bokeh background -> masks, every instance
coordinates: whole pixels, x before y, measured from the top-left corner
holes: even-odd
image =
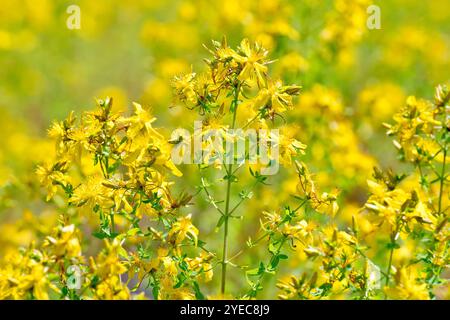
[[[299,126],[298,138],[309,146],[305,161],[310,165],[321,185],[340,188],[344,205],[341,219],[346,220],[346,213],[363,204],[367,197],[365,182],[374,165],[404,169],[381,123],[389,121],[394,113],[402,107],[408,94],[432,99],[435,85],[450,81],[450,13],[448,1],[392,0],[375,1],[357,0],[307,0],[297,1],[275,0],[164,0],[130,1],[1,0],[0,7],[0,257],[10,249],[27,243],[37,235],[46,233],[57,217],[43,200],[44,196],[33,176],[35,166],[53,152],[53,144],[46,139],[46,131],[52,120],[63,120],[71,110],[79,111],[91,109],[97,97],[113,96],[115,109],[129,110],[133,101],[149,106],[158,119],[157,125],[170,132],[174,127],[192,127],[193,115],[186,115],[181,108],[173,104],[171,80],[177,74],[206,68],[202,60],[209,54],[202,46],[225,36],[234,48],[244,36],[259,42],[270,51],[270,58],[278,60],[271,67],[272,76],[304,86],[295,110],[286,120]],[[205,203],[199,198],[193,217],[206,237],[211,234],[216,218]],[[373,2],[381,8],[381,30],[370,30],[366,27],[367,7]],[[81,30],[69,30],[66,25],[68,5],[77,4],[81,10]],[[260,212],[269,202],[283,201],[262,193],[246,207],[250,214]],[[198,184],[196,175],[185,168],[185,186]],[[243,233],[237,226],[234,237],[242,234],[242,240],[254,230],[247,224]],[[288,189],[292,184],[282,173],[278,179]],[[255,216],[253,229],[257,229],[259,219]],[[209,212],[212,217],[200,220]],[[283,187],[275,191],[283,194]]]

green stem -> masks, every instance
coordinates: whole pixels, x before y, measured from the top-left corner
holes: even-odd
[[[232,178],[231,174],[233,171],[233,159],[228,166],[227,173],[228,171],[226,194],[225,211],[223,216],[224,218],[224,229],[222,257],[221,262],[222,266],[221,283],[221,295],[225,294],[226,284],[226,278],[228,259],[227,260],[228,250],[228,236],[229,224],[230,208],[231,188]],[[240,87],[239,88],[239,84],[235,89],[233,103],[232,101],[233,113],[233,117],[231,129],[235,128],[238,103],[238,99]]]
[[[224,229],[223,246],[222,259],[221,263],[222,263],[221,286],[221,293],[225,295],[226,279],[227,266],[228,262],[227,260],[228,250],[228,231],[229,213],[230,193],[231,195],[230,189],[231,191],[231,177],[228,177],[227,186],[226,200],[224,218]],[[229,166],[230,170],[232,166],[232,164],[231,163]]]
[[[446,159],[447,151],[445,147],[444,148],[444,152],[443,161],[440,178],[440,187],[438,205],[438,214],[441,214],[442,206],[442,198],[443,192],[444,182],[446,178],[445,175],[446,163]]]
[[[272,255],[268,265],[267,264],[266,269],[267,271],[267,266],[272,266],[272,265],[275,261],[275,259],[279,256],[284,245],[288,237],[284,236],[283,236],[282,240],[281,240],[276,252]],[[248,295],[252,298],[256,298],[258,291],[258,289],[265,276],[267,272],[263,272],[258,278],[256,282],[251,291],[250,291]],[[274,270],[270,270],[271,272],[276,271]]]
[[[390,271],[392,267],[392,262],[393,258],[394,248],[391,248],[390,253],[389,261],[388,263],[388,267],[386,271],[386,281],[385,285],[387,286],[389,284],[390,276]]]
[[[386,279],[385,286],[387,286],[389,285],[390,275],[390,271],[392,267],[392,262],[393,258],[394,248],[391,248],[390,253],[389,261],[388,263],[388,267],[386,271]],[[384,297],[385,301],[387,299],[387,295],[385,292]]]
[[[396,246],[396,238],[398,231],[399,233],[399,228],[398,224],[397,224],[395,232],[391,234],[391,244],[390,253],[387,270],[386,271],[386,277],[385,286],[388,286],[390,281],[390,274],[392,266],[393,256],[394,251]],[[387,299],[387,295],[386,292],[384,298]]]
[[[111,212],[110,216],[111,226],[111,233],[114,234],[115,232],[115,225],[114,216],[114,212]]]

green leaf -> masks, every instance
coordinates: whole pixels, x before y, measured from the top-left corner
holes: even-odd
[[[246,272],[247,275],[250,276],[255,276],[259,275],[259,268],[254,268],[252,269],[251,269],[247,271]]]
[[[175,289],[179,288],[183,285],[187,278],[185,274],[184,273],[178,274],[177,281],[178,279],[178,281],[173,288]]]
[[[218,229],[222,226],[226,219],[225,215],[222,215],[218,221],[217,226],[216,224],[216,229]]]
[[[386,247],[390,250],[396,249],[400,248],[400,245],[396,243],[391,243],[391,242],[387,244]]]
[[[234,174],[228,175],[228,174],[223,177],[224,180],[229,180],[234,183],[238,181],[238,180],[237,176],[233,175]]]
[[[275,256],[274,256],[273,260],[272,260],[270,268],[272,269],[270,270],[275,270],[278,265],[280,260],[279,255]]]
[[[205,298],[201,291],[200,290],[198,283],[194,281],[193,284],[194,289],[195,293],[195,296],[197,300],[205,300]]]
[[[99,239],[104,239],[108,237],[109,236],[104,233],[105,232],[100,231],[96,231],[92,233],[93,236]]]

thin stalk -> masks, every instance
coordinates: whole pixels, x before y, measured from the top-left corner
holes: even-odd
[[[231,177],[228,178],[227,185],[226,200],[224,218],[224,226],[223,247],[222,258],[221,263],[222,263],[221,286],[221,293],[223,294],[225,293],[226,283],[226,276],[227,268],[228,260],[227,262],[228,248],[228,231],[229,213],[230,193],[231,195],[230,189],[231,191]],[[229,164],[230,172],[232,168],[232,164]]]
[[[440,187],[438,205],[438,214],[441,214],[442,206],[442,202],[443,190],[444,182],[446,178],[445,176],[446,162],[447,151],[444,147],[444,151],[443,162],[440,177]]]
[[[385,286],[387,286],[389,285],[390,277],[390,273],[392,266],[392,262],[393,258],[394,248],[391,248],[390,253],[390,255],[388,265],[386,272],[386,277]],[[385,292],[384,297],[385,301],[387,299],[387,295]]]
[[[224,216],[224,228],[222,257],[221,262],[222,266],[221,283],[221,295],[225,294],[226,284],[226,278],[228,259],[227,261],[228,249],[228,237],[230,210],[230,204],[231,190],[232,176],[229,174],[233,172],[233,159],[229,165],[227,171],[228,175],[226,193],[226,198]],[[233,117],[231,129],[235,129],[237,110],[238,105],[238,101],[240,86],[239,88],[239,84],[235,89],[233,103],[232,101],[233,111]]]
[[[111,212],[110,216],[111,226],[111,231],[113,235],[115,232],[115,223],[114,216],[114,212]]]
[[[390,271],[392,267],[392,262],[393,258],[394,248],[391,248],[390,253],[389,261],[388,263],[388,267],[386,271],[386,280],[385,285],[387,286],[389,284],[390,276]]]
[[[397,225],[395,230],[396,231],[391,234],[391,245],[389,258],[388,265],[386,272],[386,277],[385,286],[388,286],[390,281],[390,274],[392,266],[393,256],[396,245],[396,238],[397,234],[399,231],[399,226],[397,221]],[[383,298],[387,299],[387,295],[385,292],[385,297]]]
[[[283,236],[282,240],[281,240],[276,252],[272,255],[268,265],[267,266],[272,266],[272,265],[275,261],[275,259],[279,256],[284,245],[288,237],[284,236]],[[252,298],[256,298],[257,294],[257,289],[261,284],[262,281],[267,272],[263,272],[258,278],[249,295]],[[275,270],[270,270],[273,271]],[[267,271],[267,267],[266,268]]]

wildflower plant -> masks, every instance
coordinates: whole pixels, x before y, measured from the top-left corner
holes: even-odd
[[[383,216],[390,226],[390,242],[388,246],[390,253],[388,268],[386,272],[386,285],[389,285],[394,251],[400,247],[398,242],[402,237],[410,237],[420,242],[421,246],[410,265],[424,264],[423,273],[417,276],[416,290],[425,294],[427,288],[430,295],[434,297],[433,287],[446,281],[441,276],[449,261],[448,251],[449,231],[448,221],[449,201],[449,165],[448,161],[449,143],[449,119],[448,112],[450,97],[450,93],[447,86],[440,85],[436,89],[434,101],[419,100],[412,96],[407,99],[406,105],[398,114],[394,115],[395,125],[386,124],[388,135],[395,137],[394,144],[399,151],[401,159],[413,164],[415,172],[411,174],[409,187],[402,187],[401,181],[407,177],[402,176],[396,176],[389,172],[384,174],[376,170],[374,176],[376,180],[383,183],[374,185],[375,191],[378,195],[383,190],[384,203],[390,204],[388,208],[383,208],[376,199],[375,195],[370,198],[367,206]],[[400,266],[395,275],[396,286],[405,286],[404,282],[408,281],[411,266]],[[408,292],[408,288],[387,289],[397,297],[409,298],[416,292]]]
[[[188,108],[197,112],[201,117],[203,128],[195,131],[192,139],[198,139],[205,144],[214,143],[214,148],[204,156],[199,163],[199,169],[202,177],[199,189],[218,212],[219,216],[216,229],[223,228],[223,240],[220,261],[222,270],[220,292],[223,296],[226,292],[227,270],[230,261],[228,245],[229,237],[230,219],[246,218],[239,215],[239,209],[242,203],[253,196],[253,189],[259,184],[265,184],[267,179],[264,166],[272,166],[276,163],[291,164],[291,158],[302,153],[306,146],[295,139],[286,137],[273,131],[268,131],[270,136],[262,136],[267,130],[277,125],[277,118],[283,119],[283,113],[293,108],[293,97],[299,94],[301,88],[296,85],[283,85],[281,80],[274,80],[269,77],[268,66],[271,62],[268,58],[268,52],[257,43],[251,43],[248,39],[244,39],[236,50],[230,48],[225,38],[220,42],[213,41],[213,48],[209,50],[213,58],[205,60],[209,70],[200,75],[193,73],[176,77],[173,83],[176,98]],[[235,131],[236,127],[257,129],[255,140],[272,141],[272,146],[276,145],[280,152],[274,153],[272,149],[263,148],[260,143],[258,159],[252,159],[249,151],[243,150],[236,155],[233,145],[240,139],[246,139],[240,135],[241,131]],[[242,188],[240,174],[246,166],[253,180],[250,187],[238,191],[240,199],[235,203],[231,203],[233,186]],[[203,172],[211,166],[224,172],[223,177],[214,182],[207,181]],[[226,192],[223,199],[219,199],[210,191],[211,184],[224,183]],[[215,144],[210,138],[210,132],[215,132],[219,139]],[[257,161],[266,156],[265,152],[269,153],[269,161]],[[245,161],[252,161],[252,165],[247,166]]]
[[[112,112],[112,98],[97,101],[97,110],[84,113],[79,123],[72,114],[64,121],[54,124],[49,130],[49,135],[56,139],[56,160],[37,168],[37,173],[48,190],[47,200],[52,199],[61,191],[66,200],[67,208],[75,208],[74,218],[68,210],[66,220],[74,219],[78,221],[83,218],[94,222],[92,236],[104,240],[106,247],[99,255],[97,260],[91,259],[88,274],[90,278],[86,285],[95,297],[102,299],[128,298],[147,279],[155,298],[195,297],[194,293],[186,288],[198,288],[197,279],[202,277],[207,281],[210,277],[209,254],[189,256],[186,251],[199,246],[198,229],[193,225],[189,214],[181,214],[180,210],[190,202],[190,196],[183,194],[176,196],[172,194],[168,175],[182,175],[170,160],[170,143],[153,127],[154,117],[139,104],[134,104],[134,113],[129,117]],[[131,291],[127,285],[132,281],[137,282]]]

